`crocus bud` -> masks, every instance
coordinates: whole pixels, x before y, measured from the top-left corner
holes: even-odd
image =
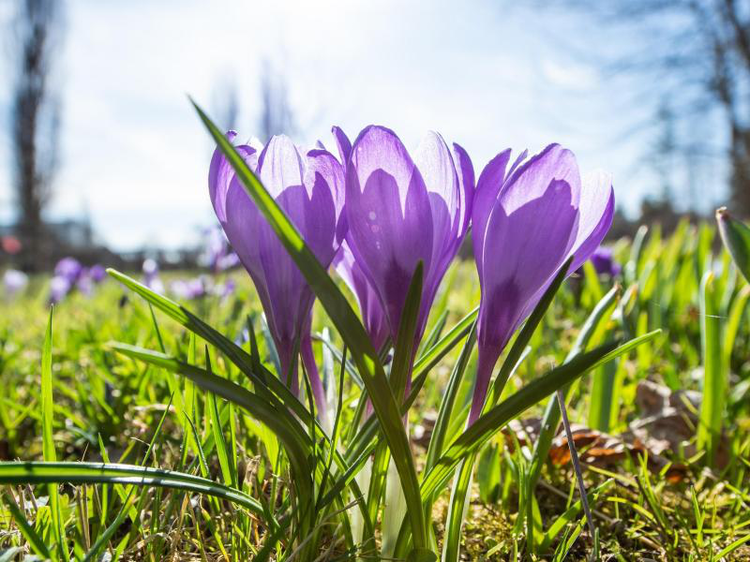
[[[416,151],[413,159],[394,132],[381,126],[369,126],[362,131],[354,143],[348,158],[346,188],[346,213],[349,226],[348,245],[358,269],[379,299],[390,335],[395,340],[411,279],[419,262],[424,264],[423,291],[417,326],[417,342],[423,334],[428,315],[441,280],[455,255],[467,231],[474,188],[473,168],[467,154],[457,145],[451,150],[440,135],[430,132]],[[336,134],[340,150],[346,153],[347,141]]]
[[[733,218],[724,206],[716,210],[716,217],[721,238],[725,247],[730,254],[736,266],[748,282],[750,282],[750,228],[740,221]]]
[[[481,412],[494,365],[514,332],[533,310],[561,267],[570,257],[574,256],[569,272],[577,270],[598,247],[611,225],[614,211],[614,195],[609,174],[596,173],[581,180],[576,160],[572,152],[557,145],[552,145],[522,165],[523,154],[506,174],[510,151],[502,152],[488,164],[479,178],[473,211],[473,243],[481,290],[481,298],[477,332],[478,348],[478,371],[469,423],[473,423]]]
[[[283,378],[291,373],[290,387],[298,391],[297,372],[293,369],[295,341],[305,348],[309,336],[314,295],[301,273],[236,176],[233,169],[218,148],[212,159],[209,175],[209,189],[216,214],[230,242],[253,281],[259,296],[280,358]],[[342,220],[344,177],[341,163],[330,153],[320,148],[301,153],[288,136],[274,136],[259,153],[253,146],[243,145],[235,147],[249,166],[290,219],[323,266],[328,268],[338,250],[345,233],[345,224]],[[320,384],[316,366],[305,363],[314,387]],[[237,135],[230,131],[227,136],[232,141]],[[304,357],[311,358],[310,350],[305,350]]]

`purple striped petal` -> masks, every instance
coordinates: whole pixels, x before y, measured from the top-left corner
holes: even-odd
[[[418,262],[422,259],[426,272],[431,268],[433,221],[429,195],[422,176],[398,137],[391,131],[383,127],[371,126],[362,131],[353,146],[347,169],[346,194],[346,211],[349,227],[349,241],[352,252],[369,281],[378,292],[385,309],[392,333],[397,330],[410,281]]]
[[[576,255],[569,271],[576,271],[592,254],[600,245],[606,234],[609,230],[613,221],[615,202],[611,175],[604,172],[594,172],[586,176],[583,181],[581,198],[579,210],[580,214],[579,228],[575,244],[572,253]]]
[[[226,200],[229,189],[234,173],[232,166],[228,162],[219,148],[214,151],[210,165],[209,172],[209,190],[212,203],[216,214],[222,226],[226,221]],[[257,156],[256,149],[247,145],[241,145],[236,147],[250,167],[254,172],[257,166]],[[234,130],[226,133],[227,139],[231,142],[236,138],[237,134]]]
[[[279,240],[234,174],[226,173],[229,183],[225,199],[225,218],[223,226],[228,239],[246,270],[250,273],[259,296],[286,376],[293,361],[295,341],[309,333],[314,294]],[[258,157],[257,175],[266,188],[285,212],[322,264],[327,268],[333,259],[345,234],[343,215],[344,172],[337,159],[325,150],[314,149],[303,156],[291,140],[283,135],[271,139]]]
[[[487,164],[480,175],[474,196],[472,211],[472,240],[480,284],[483,282],[483,263],[480,257],[484,247],[484,238],[489,217],[499,193],[505,181],[507,164],[510,158],[511,150],[507,149],[496,156]]]
[[[340,127],[334,126],[332,129],[332,133],[337,146],[340,161],[344,167],[346,167],[351,153],[352,146],[348,137]]]

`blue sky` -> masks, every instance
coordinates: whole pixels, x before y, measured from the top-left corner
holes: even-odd
[[[643,195],[656,187],[655,177],[637,161],[647,148],[643,137],[623,135],[631,122],[648,114],[648,104],[636,111],[620,92],[629,82],[610,83],[580,52],[629,37],[613,35],[578,17],[513,8],[514,3],[485,0],[450,1],[320,1],[138,0],[119,1],[67,0],[66,38],[60,53],[56,79],[63,96],[62,164],[50,210],[51,217],[77,216],[87,211],[103,240],[120,251],[147,246],[179,247],[195,241],[200,227],[216,223],[205,186],[211,146],[187,99],[188,93],[210,111],[223,83],[236,82],[240,96],[240,138],[253,136],[258,113],[258,76],[264,56],[285,74],[302,145],[330,141],[330,126],[338,123],[353,137],[367,124],[378,123],[396,130],[408,147],[415,147],[424,131],[435,130],[468,149],[478,172],[495,153],[505,148],[539,150],[552,141],[573,149],[584,171],[600,167],[614,173],[617,203],[632,212]],[[7,129],[9,88],[0,87],[0,221],[9,221],[12,198]],[[0,1],[0,25],[7,25],[13,3]],[[0,63],[0,84],[8,84],[9,64],[7,55]],[[703,194],[712,203],[717,193]]]

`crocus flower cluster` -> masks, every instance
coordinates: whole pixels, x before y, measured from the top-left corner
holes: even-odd
[[[88,268],[84,267],[79,261],[71,257],[64,257],[55,265],[53,276],[50,282],[50,290],[49,301],[54,304],[58,303],[64,299],[70,292],[76,289],[83,294],[89,295],[93,292],[94,286],[102,282],[106,277],[106,272],[104,267],[98,264]]]
[[[504,151],[489,162],[476,183],[471,158],[458,144],[450,147],[440,135],[431,132],[411,155],[394,132],[381,126],[368,126],[352,144],[338,127],[332,128],[338,159],[321,146],[303,153],[285,136],[273,137],[264,148],[247,145],[235,147],[295,225],[324,267],[333,264],[357,297],[366,330],[377,350],[396,338],[411,278],[420,261],[425,275],[415,340],[421,340],[438,287],[471,224],[481,291],[478,331],[479,363],[470,423],[480,414],[495,363],[515,331],[528,316],[567,259],[574,256],[571,272],[584,263],[598,246],[611,224],[615,201],[609,176],[599,173],[581,180],[574,154],[555,144],[525,162],[526,152],[509,167],[510,151]],[[285,373],[291,373],[291,387],[297,389],[294,354],[297,341],[320,411],[325,411],[311,347],[310,332],[313,293],[217,148],[210,165],[209,188],[215,212],[229,240],[256,285]]]

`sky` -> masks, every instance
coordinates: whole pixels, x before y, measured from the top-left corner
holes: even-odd
[[[415,148],[424,132],[432,129],[469,150],[477,174],[491,157],[506,148],[535,152],[555,141],[575,151],[583,172],[600,168],[613,172],[617,205],[632,215],[644,195],[653,194],[656,178],[639,162],[645,150],[643,138],[622,134],[639,115],[617,92],[628,84],[614,86],[579,49],[627,39],[598,28],[582,17],[513,7],[514,1],[381,0],[374,2],[351,0],[202,1],[198,0],[66,0],[65,36],[58,53],[55,81],[62,97],[61,163],[48,216],[55,219],[88,215],[101,239],[116,250],[125,251],[148,247],[179,248],[197,243],[201,228],[217,223],[208,197],[207,176],[212,146],[187,97],[191,96],[211,114],[226,84],[235,84],[240,98],[240,139],[256,135],[259,110],[259,75],[265,59],[285,78],[296,125],[295,141],[302,145],[331,144],[330,127],[339,124],[353,139],[364,126],[375,122],[396,131],[408,148]],[[0,223],[12,220],[9,125],[11,57],[3,56],[0,69]],[[13,14],[13,0],[0,0],[0,26],[5,29]]]

